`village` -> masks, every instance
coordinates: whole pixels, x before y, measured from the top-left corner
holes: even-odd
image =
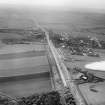
[[[95,37],[89,37],[91,36],[83,37],[84,36],[80,37],[82,36],[77,37],[73,37],[73,36],[67,33],[54,33],[52,36],[54,42],[56,47],[61,47],[69,50],[72,55],[76,55],[87,56],[96,57],[100,57],[100,55],[94,50],[97,49],[105,49],[105,41],[101,40],[99,40]]]

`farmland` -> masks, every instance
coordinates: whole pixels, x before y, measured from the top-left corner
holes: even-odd
[[[50,68],[48,62],[46,54],[45,45],[44,45],[40,43],[35,43],[33,44],[26,44],[8,45],[3,45],[5,46],[0,49],[1,54],[0,55],[0,88],[1,92],[2,92],[9,95],[13,97],[21,97],[25,95],[26,96],[30,95],[37,92],[39,93],[43,92],[47,91],[46,92],[51,90],[51,84],[50,77],[49,72],[48,74]]]
[[[86,54],[82,54],[86,52],[82,52],[81,54],[77,53],[78,54],[73,53],[75,54],[72,53],[73,49],[73,47],[75,47],[76,47],[76,44],[74,44],[74,42],[71,44],[67,45],[65,43],[66,43],[65,39],[62,41],[61,39],[61,43],[60,45],[60,41],[58,36],[58,40],[57,40],[57,36],[56,38],[51,38],[54,40],[52,41],[58,44],[58,46],[56,48],[61,56],[62,60],[63,58],[64,64],[65,64],[67,68],[70,73],[70,77],[71,76],[73,81],[74,81],[78,88],[78,89],[86,101],[89,105],[101,105],[105,104],[104,97],[105,92],[101,93],[103,92],[101,91],[105,91],[105,69],[100,66],[95,65],[97,66],[95,67],[100,69],[92,69],[86,68],[86,65],[89,64],[91,65],[92,62],[98,62],[102,63],[99,61],[105,61],[105,54],[102,52],[100,52],[105,50],[105,49],[99,51],[99,50],[95,49],[96,52],[97,50],[100,56],[89,56]],[[80,44],[78,42],[77,46],[82,48],[83,47],[78,45]],[[83,44],[85,47],[85,48],[89,48],[85,46],[84,42]],[[81,52],[82,50],[77,50],[78,53],[79,51]],[[99,98],[97,97],[101,97],[101,99]],[[57,41],[58,41],[59,42],[55,42]],[[73,46],[73,44],[75,45]],[[71,48],[72,47],[72,50]],[[76,51],[75,49],[74,50]],[[64,41],[64,43],[63,42]]]
[[[41,14],[39,17],[37,16],[40,21],[41,24],[45,27],[49,29],[49,27],[54,31],[58,33],[62,33],[62,35],[64,31],[65,32],[70,34],[70,36],[78,36],[88,37],[86,36],[96,37],[101,40],[105,40],[105,22],[104,18],[105,14],[103,13],[96,13],[72,12],[68,11],[63,14],[63,12],[58,12],[60,13],[55,12],[47,13],[43,16],[45,18],[42,18]],[[67,56],[69,60],[65,61],[65,65],[69,68],[77,67],[82,68],[83,71],[88,71],[92,73],[97,76],[105,79],[105,72],[103,71],[96,71],[90,70],[85,69],[85,65],[92,62],[100,61],[104,61],[105,59],[105,50],[98,49],[94,49],[100,54],[100,57],[93,57],[83,56],[75,55],[71,55],[67,53],[64,55],[68,54]],[[92,84],[92,83],[83,84],[79,85],[79,88],[83,96],[86,100],[89,105],[104,105],[105,103],[104,98],[105,92],[104,94],[105,88],[105,82],[101,82],[103,83],[96,83]],[[90,88],[94,85],[95,85],[91,90]],[[98,92],[91,91],[92,89],[96,91]]]
[[[42,78],[32,79],[24,80],[16,81],[1,83],[0,84],[0,90],[4,93],[10,95],[8,96],[17,97],[28,96],[34,93],[38,93],[51,91],[51,83],[49,77],[40,77]]]
[[[31,42],[32,39],[35,39],[35,37],[30,37],[31,35],[33,36],[34,32],[37,28],[37,21],[39,22],[41,26],[42,26],[48,30],[52,30],[55,32],[59,33],[63,33],[65,32],[72,36],[81,36],[88,37],[86,36],[96,37],[101,40],[105,40],[105,22],[104,18],[105,14],[103,13],[82,12],[74,11],[49,11],[35,10],[31,9],[27,10],[20,7],[19,9],[13,8],[15,9],[1,9],[0,16],[0,69],[0,77],[16,76],[32,74],[43,73],[43,72],[48,74],[46,77],[46,75],[41,77],[36,78],[34,77],[30,79],[24,79],[16,80],[16,77],[13,81],[1,82],[0,83],[0,90],[4,93],[9,94],[9,95],[18,97],[23,96],[27,96],[37,92],[50,91],[51,89],[51,84],[50,77],[48,73],[50,68],[49,65],[47,57],[46,47],[45,43],[41,43],[41,41],[35,40]],[[78,85],[79,89],[87,101],[91,103],[88,104],[98,105],[102,103],[103,104],[104,102],[104,92],[102,93],[102,90],[105,91],[105,86],[104,82],[101,84],[92,84],[90,83]],[[105,50],[95,49],[100,55],[100,57],[99,58],[95,57],[82,56],[69,54],[69,51],[63,53],[66,53],[70,61],[64,61],[65,65],[69,68],[72,68],[77,66],[81,68],[82,68],[83,71],[87,71],[84,66],[89,63],[97,61],[105,60]],[[90,72],[97,76],[105,78],[105,72],[88,70]],[[95,93],[89,90],[91,86],[91,85],[95,85],[97,93]],[[27,39],[30,38],[27,44],[23,44],[24,40],[25,39],[27,43]],[[6,43],[2,43],[2,39],[6,39]],[[103,98],[100,99],[99,96],[103,97]],[[87,99],[90,95],[91,95],[91,97]],[[99,97],[100,100],[97,100]],[[16,42],[17,40],[17,43],[13,43]]]
[[[49,71],[50,69],[49,63],[48,63],[46,47],[46,43],[40,42],[44,39],[42,38],[41,40],[39,36],[44,35],[44,33],[37,29],[35,21],[32,19],[32,15],[26,10],[22,9],[22,11],[19,10],[14,8],[15,9],[7,9],[5,8],[1,9],[0,7],[0,92],[7,95],[14,97],[20,97],[32,95],[34,93],[39,93],[51,91],[52,89]],[[39,37],[36,39],[37,35]]]
[[[104,94],[105,88],[105,82],[100,82],[98,83],[87,83],[79,84],[78,87],[81,92],[83,96],[86,100],[89,105],[91,104],[94,105],[104,105],[105,103],[104,98],[105,92]],[[85,56],[73,55],[71,55],[68,61],[65,61],[66,66],[71,69],[77,67],[82,69],[82,71],[88,71],[88,72],[93,74],[98,77],[105,79],[105,71],[95,70],[93,70],[85,68],[85,65],[90,64],[92,63],[90,62],[94,62],[98,61],[96,62],[100,61],[104,61],[105,59],[105,55],[101,57],[97,58]],[[91,91],[93,90],[91,89],[95,90],[96,91]],[[77,77],[78,79],[79,74]],[[76,76],[75,77],[76,79]],[[92,86],[92,89],[91,88]]]

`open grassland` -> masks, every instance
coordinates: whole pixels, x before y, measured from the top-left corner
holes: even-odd
[[[95,36],[101,39],[105,39],[105,22],[104,18],[105,14],[103,13],[97,13],[78,11],[59,11],[47,10],[43,9],[39,10],[35,8],[35,9],[26,9],[19,7],[21,8],[6,8],[0,10],[0,28],[4,28],[9,29],[7,28],[18,29],[35,29],[37,27],[37,23],[41,23],[39,24],[42,25],[42,26],[48,28],[46,29],[51,29],[58,32],[68,32],[72,34],[70,35],[77,36],[86,36],[90,35],[91,36]],[[19,36],[20,38],[20,35]]]
[[[38,51],[45,51],[45,46],[40,44],[36,44],[32,43],[34,44],[20,44],[10,45],[6,45],[0,49],[0,54],[4,54],[15,53],[19,53],[33,51],[33,52]]]
[[[58,12],[60,11],[42,12],[44,11],[40,12],[39,10],[39,15],[37,12],[37,16],[36,16],[40,23],[40,24],[49,29],[49,28],[57,32],[67,32],[71,34],[73,36],[93,36],[97,37],[101,39],[105,39],[105,25],[104,27],[105,23],[104,16],[105,14],[103,13],[94,13],[84,12],[68,11],[62,11]]]
[[[24,75],[22,76],[27,75],[34,74],[48,72],[49,70],[49,66],[47,65],[39,65],[41,66],[28,67],[24,67],[18,68],[20,67],[16,68],[12,69],[14,68],[10,69],[12,68],[5,69],[0,69],[0,77],[7,77],[16,76],[20,76]]]
[[[14,81],[10,82],[0,83],[0,91],[4,93],[14,97],[15,95],[17,97],[28,96],[35,93],[47,92],[51,90],[51,82],[49,78],[50,77],[43,77],[45,78],[41,77],[40,78],[34,79],[24,80],[18,81]]]
[[[50,79],[49,70],[50,69],[49,64],[47,59],[45,45],[44,45],[40,43],[33,42],[32,44],[24,44],[8,45],[4,45],[0,50],[0,91],[13,97],[17,97],[28,96],[34,93],[36,93],[47,92],[51,90],[51,83]]]
[[[51,83],[49,75],[48,76],[47,73],[48,73],[50,68],[48,62],[46,55],[45,50],[39,51],[30,51],[26,52],[26,49],[24,53],[24,51],[15,53],[13,50],[12,53],[7,54],[7,53],[3,55],[4,54],[0,54],[1,57],[0,62],[0,78],[3,78],[0,81],[0,91],[13,97],[17,97],[28,96],[34,93],[36,93],[47,92],[51,90]],[[11,78],[13,77],[13,79],[11,81],[10,77]],[[25,77],[20,77],[23,75]],[[39,74],[41,73],[43,74],[44,75]],[[14,77],[12,76],[16,76],[17,77]],[[42,73],[46,73],[46,74],[44,74]],[[30,74],[31,76],[31,77],[29,76]]]
[[[46,55],[46,51],[27,51],[29,52],[24,52],[14,53],[4,54],[0,54],[0,60],[14,59],[15,57],[15,59],[18,58],[33,57],[37,56],[35,57],[41,56],[45,56]]]
[[[6,45],[1,42],[0,43],[0,86],[0,91],[4,93],[14,97],[15,96],[17,97],[28,96],[34,93],[47,92],[51,90],[51,83],[49,75],[47,75],[49,71],[50,68],[48,62],[46,54],[45,46],[43,44],[39,43],[33,42],[30,44],[20,44],[10,45]],[[13,8],[15,9],[7,8],[8,9],[5,8],[1,9],[0,7],[0,39],[14,39],[20,39],[25,38],[25,37],[30,35],[32,33],[24,31],[25,30],[31,30],[35,29],[36,31],[36,24],[32,15],[28,10],[22,9],[17,8],[19,9]],[[5,32],[1,29],[7,29],[7,33],[5,30]],[[9,77],[13,77],[13,80],[9,79],[8,78]],[[39,76],[37,76],[37,74],[40,75],[41,72],[43,75]],[[19,77],[17,76],[22,76],[23,74],[24,78],[23,77]],[[32,75],[32,77],[28,76],[31,75]],[[46,73],[44,77],[44,73]],[[3,78],[6,77],[8,77],[7,78]],[[12,28],[12,32],[11,30]]]
[[[1,9],[0,16],[0,28],[13,29],[36,29],[38,23],[44,27],[48,29],[52,29],[53,31],[60,32],[67,32],[71,34],[69,35],[76,36],[94,36],[100,39],[105,39],[105,22],[104,18],[105,14],[103,13],[97,13],[78,11],[53,11],[42,9],[44,10],[32,9],[25,9],[21,8],[15,9],[17,8],[12,9],[10,8],[8,9],[4,8],[6,9]],[[16,36],[17,38],[22,36],[18,34],[14,35],[10,34],[8,35],[5,33],[0,33],[1,38],[5,36],[10,37],[14,37]],[[4,34],[6,35],[3,35]]]
[[[36,24],[35,23],[32,19],[32,16],[31,16],[29,11],[19,7],[20,8],[14,8],[16,7],[12,8],[4,7],[6,8],[0,8],[0,28],[7,28],[5,29],[9,28],[22,29],[31,29],[36,28]]]
[[[26,44],[22,45],[21,44],[19,45],[8,45],[5,47],[1,48],[0,53],[1,51],[0,58],[0,75],[1,77],[6,76],[10,76],[21,75],[30,74],[34,73],[45,72],[49,70],[49,66],[48,61],[46,55],[46,53],[44,45],[40,45],[34,44],[35,45],[29,44],[31,45],[24,45]]]

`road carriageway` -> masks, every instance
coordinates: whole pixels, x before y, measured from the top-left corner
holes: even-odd
[[[59,73],[63,83],[64,87],[69,87],[69,88],[73,95],[76,101],[77,105],[87,105],[86,101],[84,99],[81,95],[80,92],[75,84],[72,80],[71,76],[63,62],[61,58],[63,58],[61,56],[57,51],[49,37],[49,33],[43,28],[39,26],[45,33],[48,44],[48,45],[55,60],[58,70]]]

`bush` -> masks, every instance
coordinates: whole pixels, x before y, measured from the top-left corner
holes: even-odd
[[[52,91],[52,92],[40,94],[35,94],[31,96],[27,97],[23,97],[18,100],[18,105],[61,105],[60,100],[60,96],[58,92],[54,91]]]
[[[0,105],[17,105],[17,103],[13,100],[5,96],[2,96],[1,94],[0,99]]]
[[[65,91],[64,96],[65,100],[67,105],[76,105],[76,102],[74,98],[69,89],[70,88],[67,88],[63,91]]]

